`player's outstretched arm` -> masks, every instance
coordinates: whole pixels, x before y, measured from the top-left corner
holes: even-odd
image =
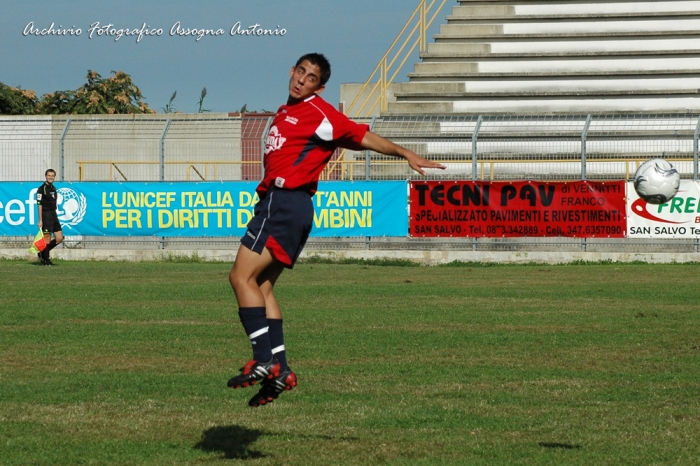
[[[444,165],[424,158],[412,151],[404,147],[398,145],[382,137],[375,133],[368,131],[365,135],[362,141],[362,147],[377,152],[387,155],[405,158],[411,168],[422,175],[426,175],[424,168],[434,168],[445,169]]]

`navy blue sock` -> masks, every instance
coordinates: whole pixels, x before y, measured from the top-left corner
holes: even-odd
[[[267,362],[272,358],[272,354],[265,307],[243,307],[239,309],[239,316],[246,333],[250,339],[253,351],[253,359],[263,363]]]
[[[267,319],[267,323],[269,328],[269,339],[271,346],[271,351],[280,363],[280,370],[283,371],[288,367],[287,364],[286,352],[284,344],[283,327],[283,319]]]

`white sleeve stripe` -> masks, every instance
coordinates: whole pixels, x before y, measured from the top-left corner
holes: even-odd
[[[249,335],[249,337],[251,340],[266,333],[268,333],[269,327],[265,327]]]
[[[315,134],[319,136],[322,140],[327,141],[333,141],[333,127],[329,120],[325,116],[322,122],[316,130]]]
[[[318,110],[323,116],[323,120],[317,129],[316,128],[315,134],[319,136],[322,140],[327,141],[333,141],[333,128],[332,124],[328,119],[326,114],[316,105],[311,102],[309,102],[312,106]]]
[[[271,350],[273,355],[286,350],[284,345],[281,345],[277,347]]]

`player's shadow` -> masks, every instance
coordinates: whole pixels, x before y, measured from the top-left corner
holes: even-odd
[[[221,452],[226,459],[254,459],[266,456],[260,452],[251,449],[250,447],[264,432],[259,430],[249,429],[234,425],[228,426],[219,426],[211,428],[203,432],[202,439],[193,447],[206,452]]]

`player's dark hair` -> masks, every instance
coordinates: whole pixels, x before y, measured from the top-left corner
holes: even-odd
[[[53,173],[55,176],[56,172],[54,169],[49,168],[49,169],[46,170],[45,175],[45,176],[49,174],[47,173]]]
[[[311,63],[319,67],[321,72],[320,81],[321,86],[325,85],[330,78],[331,74],[331,66],[327,58],[323,54],[317,53],[308,53],[299,58],[295,64],[295,68],[299,66],[304,60],[308,60]]]

